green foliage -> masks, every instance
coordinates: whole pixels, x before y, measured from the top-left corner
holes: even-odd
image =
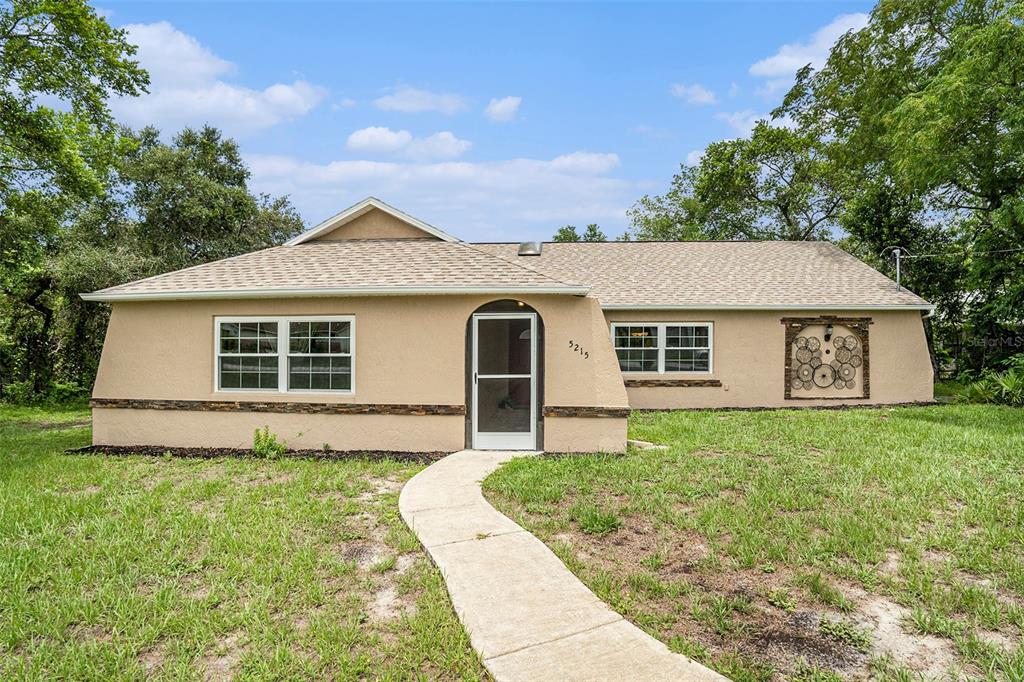
[[[7,403],[17,405],[69,405],[86,401],[89,396],[89,390],[74,382],[56,382],[50,385],[42,392],[37,392],[32,382],[28,381],[10,383],[5,387],[3,399]]]
[[[673,179],[670,191],[662,197],[643,197],[629,212],[635,238],[642,240],[717,239],[778,239],[801,240],[823,238],[834,224],[840,203],[842,178],[825,154],[826,146],[812,136],[762,121],[757,124],[750,138],[715,142],[708,146],[696,166],[684,166]]]
[[[608,241],[607,237],[597,224],[588,224],[582,236],[577,232],[577,228],[572,225],[567,225],[560,228],[553,237],[553,242],[603,242]]]
[[[869,650],[871,645],[871,636],[869,631],[856,625],[850,621],[842,620],[834,620],[827,618],[822,618],[819,627],[821,632],[862,652]]]
[[[553,239],[554,242],[579,242],[581,239],[576,227],[572,225],[567,225],[558,229],[558,231],[554,234]]]
[[[270,431],[269,425],[265,425],[262,430],[258,428],[254,431],[252,452],[255,457],[266,459],[275,459],[285,454],[287,450],[287,442],[279,441],[276,435]]]
[[[782,589],[777,589],[769,593],[767,600],[769,604],[785,611],[790,612],[795,610],[796,605],[788,590]]]
[[[770,122],[761,121],[747,138],[711,143],[695,166],[683,166],[665,196],[643,197],[630,211],[633,237],[641,239],[837,239],[843,248],[893,276],[893,263],[878,256],[888,246],[902,246],[918,257],[903,262],[903,283],[938,306],[932,325],[938,348],[954,349],[959,370],[992,367],[1015,349],[989,342],[1023,327],[1024,313],[1024,171],[1019,160],[1024,156],[1024,4],[1018,0],[879,0],[866,27],[840,37],[822,69],[804,68]]]
[[[84,0],[10,0],[0,3],[0,206],[5,207],[11,195],[26,191],[50,193],[66,192],[82,198],[100,192],[114,132],[106,100],[111,95],[136,95],[145,91],[149,77],[132,58],[137,49],[126,41],[124,30],[111,28]],[[40,102],[61,101],[60,110]]]
[[[207,127],[200,130],[185,129],[166,144],[152,127],[136,134],[123,130],[118,160],[108,174],[109,191],[87,202],[61,203],[40,195],[24,194],[8,213],[13,246],[4,249],[0,280],[8,296],[0,304],[0,385],[11,380],[31,380],[34,392],[43,395],[55,379],[90,385],[95,374],[108,317],[108,307],[82,301],[77,294],[164,272],[279,244],[302,230],[302,223],[287,199],[253,195],[246,185],[249,173],[233,140],[224,139],[218,130]]]
[[[973,338],[983,340],[1024,319],[1024,251],[1008,251],[1024,244],[1024,176],[1019,161],[1024,154],[1024,5],[1014,0],[880,0],[865,28],[841,37],[821,71],[805,68],[775,114],[793,119],[801,130],[832,143],[832,158],[858,181],[847,201],[844,226],[872,251],[896,243],[920,254],[949,254],[910,261],[906,280],[939,305],[940,323],[954,327],[964,325]],[[975,368],[990,366],[1001,357],[982,344],[959,360]]]
[[[967,402],[1003,404],[1018,407],[1024,407],[1024,354],[1019,354],[1005,361],[1003,371],[988,371],[982,374],[980,378],[967,384],[958,398],[963,401]]]

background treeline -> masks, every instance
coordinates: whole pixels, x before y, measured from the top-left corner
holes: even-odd
[[[1024,351],[1024,87],[1024,3],[999,0],[881,0],[865,28],[841,37],[821,70],[802,69],[783,103],[747,137],[709,144],[696,166],[683,165],[665,196],[643,197],[630,211],[632,227],[622,238],[648,240],[713,239],[831,240],[892,276],[894,262],[879,255],[889,246],[901,246],[917,257],[903,260],[903,283],[938,306],[933,326],[941,361],[954,356],[959,372],[999,367]],[[579,241],[574,228],[558,232],[555,239]]]
[[[997,367],[1024,351],[1024,25],[1024,2],[1003,0],[881,0],[864,29],[842,36],[822,69],[803,68],[781,105],[747,137],[711,143],[695,166],[683,165],[664,196],[643,196],[632,209],[626,239],[828,239],[892,275],[892,261],[879,256],[887,246],[901,246],[917,257],[904,261],[904,284],[939,306],[932,324],[940,355],[955,355],[958,371],[978,372]],[[156,130],[128,131],[113,121],[106,103],[111,96],[138,96],[146,91],[149,77],[134,59],[135,48],[82,0],[0,0],[0,367],[0,397],[19,400],[80,395],[91,387],[107,320],[107,307],[80,301],[81,292],[282,243],[303,228],[289,200],[253,194],[236,144],[211,128],[180,131],[167,141]],[[561,241],[605,241],[597,224],[580,231],[567,225],[555,235]]]
[[[111,95],[137,95],[145,91],[149,77],[132,58],[136,49],[81,0],[18,0],[0,3],[0,285],[0,396],[8,400],[65,399],[88,393],[94,378],[110,308],[81,301],[80,293],[281,243],[302,230],[302,222],[287,199],[255,195],[246,187],[249,174],[236,144],[212,128],[180,131],[168,144],[154,128],[132,131],[115,124],[105,103]]]

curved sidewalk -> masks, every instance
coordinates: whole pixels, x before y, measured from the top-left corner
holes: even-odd
[[[480,481],[503,462],[526,453],[464,450],[450,455],[417,474],[403,488],[399,501],[401,516],[418,537],[442,573],[456,611],[466,629],[474,647],[497,682],[567,680],[723,680],[727,679],[682,655],[671,653],[665,645],[636,627],[603,603],[561,563],[546,545],[489,505],[481,494]]]

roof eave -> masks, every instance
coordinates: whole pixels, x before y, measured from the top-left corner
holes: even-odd
[[[83,300],[107,303],[137,301],[250,299],[275,298],[337,297],[427,295],[561,295],[586,296],[590,291],[590,286],[566,285],[565,286],[453,287],[440,286],[436,287],[355,287],[333,288],[278,288],[223,290],[140,292],[98,291],[79,295]]]
[[[857,305],[773,304],[702,304],[680,305],[670,304],[666,305],[650,304],[602,304],[602,310],[644,311],[649,310],[756,310],[802,311],[819,310],[823,311],[848,312],[866,310],[921,310],[926,311],[930,314],[934,312],[936,306],[926,303],[918,304],[865,304]]]

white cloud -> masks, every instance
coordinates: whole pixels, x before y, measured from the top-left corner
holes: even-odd
[[[153,84],[158,87],[167,87],[206,84],[235,70],[235,65],[218,57],[194,38],[176,29],[166,20],[151,24],[129,24],[122,27],[128,32],[128,41],[138,46],[136,56],[142,65],[149,73]]]
[[[350,98],[344,98],[337,101],[331,105],[332,111],[338,111],[346,109],[353,108],[357,106],[357,100]]]
[[[507,122],[511,121],[515,118],[523,98],[516,96],[508,96],[500,99],[492,98],[484,111],[485,116],[491,120],[497,122]]]
[[[694,166],[699,165],[704,153],[704,149],[697,149],[689,152],[686,157],[686,164],[690,166]]]
[[[710,105],[717,103],[717,98],[714,92],[699,84],[682,84],[676,83],[671,85],[670,91],[673,96],[686,100],[689,104]]]
[[[862,13],[837,16],[832,22],[816,31],[808,42],[785,44],[773,55],[757,62],[750,67],[749,71],[751,75],[769,78],[791,78],[803,66],[810,64],[815,68],[820,68],[826,61],[831,48],[840,37],[849,30],[859,30],[868,24],[869,15]]]
[[[769,115],[765,114],[759,114],[751,110],[743,110],[735,112],[720,112],[715,114],[715,118],[726,122],[736,132],[738,136],[745,137],[750,134],[759,120],[769,119]]]
[[[393,152],[403,149],[412,141],[412,134],[407,130],[394,131],[386,127],[374,126],[354,131],[349,135],[346,145],[349,150],[374,153],[381,152]]]
[[[785,128],[792,129],[796,127],[795,121],[788,116],[773,118],[767,113],[758,113],[752,110],[744,110],[733,112],[717,112],[714,117],[725,122],[734,130],[738,137],[745,137],[749,136],[757,124],[762,120],[774,128]]]
[[[462,96],[451,93],[436,93],[406,86],[402,86],[395,89],[391,94],[375,99],[373,103],[379,109],[387,111],[396,111],[406,113],[415,113],[432,111],[450,115],[460,112],[466,108],[466,102]]]
[[[470,141],[457,138],[454,134],[448,131],[442,131],[424,138],[417,138],[413,139],[406,150],[406,155],[415,159],[450,159],[459,157],[471,148],[472,144]]]
[[[619,157],[613,153],[595,153],[579,151],[555,157],[549,163],[551,169],[562,173],[599,174],[607,173],[619,165]]]
[[[416,138],[407,130],[394,131],[386,127],[374,126],[355,131],[349,135],[346,146],[349,150],[373,154],[398,154],[419,160],[456,158],[470,149],[471,142],[457,138],[454,134],[448,131],[439,132],[424,138]]]
[[[478,240],[512,240],[549,238],[559,226],[571,221],[581,225],[596,221],[615,233],[626,225],[625,211],[644,190],[636,183],[608,175],[619,164],[618,155],[578,151],[547,159],[520,158],[485,162],[447,161],[430,162],[404,161],[338,160],[321,164],[307,162],[292,157],[270,156],[246,156],[253,174],[253,188],[277,195],[288,194],[306,217],[314,221],[372,194],[463,238]]]
[[[735,82],[731,82],[728,92],[728,97],[733,98],[739,95],[741,91],[740,86]]]
[[[192,37],[176,29],[168,22],[163,21],[151,24],[131,24],[124,26],[128,33],[128,40],[138,46],[137,58],[151,76],[150,94],[135,98],[123,97],[114,99],[111,104],[113,112],[122,121],[135,126],[153,125],[174,130],[184,126],[208,123],[226,130],[230,134],[242,134],[301,117],[322,101],[326,93],[325,89],[303,80],[273,84],[261,90],[254,89],[226,82],[223,77],[236,72],[235,65],[219,57]]]

